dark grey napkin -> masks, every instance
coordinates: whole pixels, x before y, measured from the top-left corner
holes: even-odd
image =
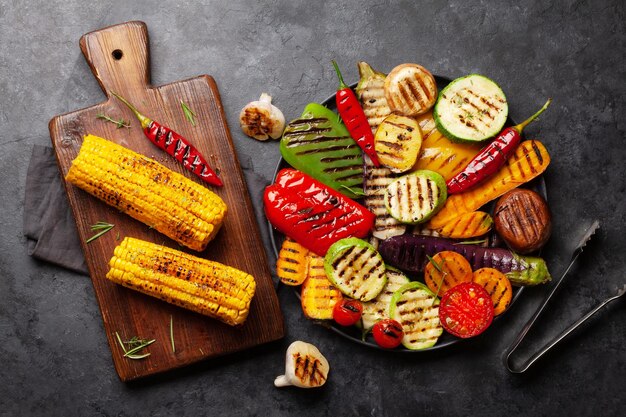
[[[80,273],[87,275],[88,273],[75,224],[60,177],[53,149],[46,146],[34,145],[26,178],[23,226],[24,233],[28,240],[28,253],[35,258],[56,264]],[[251,159],[247,158],[241,162],[254,208],[257,221],[261,226],[261,233],[265,246],[269,248],[269,237],[263,210],[262,198],[263,192],[269,181],[254,171]],[[269,257],[273,258],[272,252]]]
[[[24,235],[28,238],[28,253],[35,258],[53,263],[80,273],[87,275],[88,271],[81,248],[74,220],[70,209],[52,148],[38,145],[34,145],[26,177],[23,224]]]

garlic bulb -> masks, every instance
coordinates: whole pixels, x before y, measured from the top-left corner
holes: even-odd
[[[314,345],[300,341],[295,341],[288,347],[286,355],[285,375],[278,376],[273,383],[277,387],[281,387],[293,385],[302,388],[309,388],[320,387],[326,382],[329,370],[329,364],[326,359]]]
[[[281,137],[285,126],[285,119],[283,113],[278,108],[271,104],[272,97],[263,92],[258,101],[254,101],[247,104],[240,112],[240,124],[243,131],[247,136],[264,141],[270,138],[277,139]]]

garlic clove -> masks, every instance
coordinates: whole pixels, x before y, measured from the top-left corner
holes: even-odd
[[[275,387],[283,387],[292,385],[302,388],[312,388],[319,387],[325,384],[330,369],[328,361],[314,345],[301,341],[295,341],[288,347],[286,355],[285,374],[277,377],[274,382]]]
[[[271,104],[272,97],[265,93],[263,93],[258,100],[249,103],[240,111],[240,125],[242,130],[247,136],[264,141],[270,138],[277,139],[281,137],[285,126],[285,119],[282,111],[275,106]]]

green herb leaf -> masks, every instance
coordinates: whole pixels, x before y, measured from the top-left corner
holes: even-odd
[[[459,244],[483,244],[487,242],[487,238],[483,239],[477,240],[463,241],[457,243]]]
[[[121,338],[118,332],[115,332],[116,338],[119,344],[124,352],[124,357],[128,357],[130,359],[142,359],[151,355],[149,354],[151,353],[135,354],[144,348],[155,342],[155,339],[149,340],[140,339],[136,336],[125,342]]]
[[[94,231],[100,231],[94,235],[87,240],[86,243],[89,243],[95,240],[103,235],[112,229],[114,226],[113,224],[102,222],[98,222],[95,224],[90,226],[91,230]]]
[[[445,257],[441,265],[436,262],[433,258],[428,255],[426,255],[429,261],[442,275],[437,286],[437,291],[431,305],[432,306],[436,303],[438,295],[439,295],[443,282],[447,274],[448,273],[443,271],[443,266],[445,263]]]
[[[174,354],[176,352],[175,347],[173,332],[173,317],[174,316],[170,315],[170,335],[172,350]]]
[[[184,114],[187,120],[194,126],[196,125],[195,120],[196,114],[181,100],[180,99],[180,103]]]
[[[130,121],[126,121],[123,119],[116,120],[102,113],[100,113],[96,115],[96,119],[101,119],[114,124],[116,125],[118,129],[123,127],[128,128],[130,128]]]
[[[340,185],[341,188],[344,188],[348,190],[352,193],[358,196],[364,197],[367,194],[361,190],[355,190],[349,187],[344,185]]]

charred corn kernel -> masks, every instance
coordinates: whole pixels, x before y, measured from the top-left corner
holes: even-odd
[[[220,229],[227,207],[221,198],[203,186],[171,170],[151,159],[110,141],[93,135],[86,135],[78,155],[73,162],[66,176],[66,180],[112,206],[164,234],[182,245],[198,251],[203,251]]]
[[[287,285],[296,286],[302,284],[306,278],[308,273],[308,267],[310,256],[309,251],[301,245],[290,238],[286,238],[283,243],[277,260],[276,267],[277,275],[282,282]]]
[[[232,326],[241,325],[247,318],[256,286],[255,280],[250,274],[216,262],[200,258],[163,246],[133,238],[126,237],[114,250],[114,254],[109,263],[110,269],[106,276],[110,280],[116,283],[173,304],[219,320]]]

